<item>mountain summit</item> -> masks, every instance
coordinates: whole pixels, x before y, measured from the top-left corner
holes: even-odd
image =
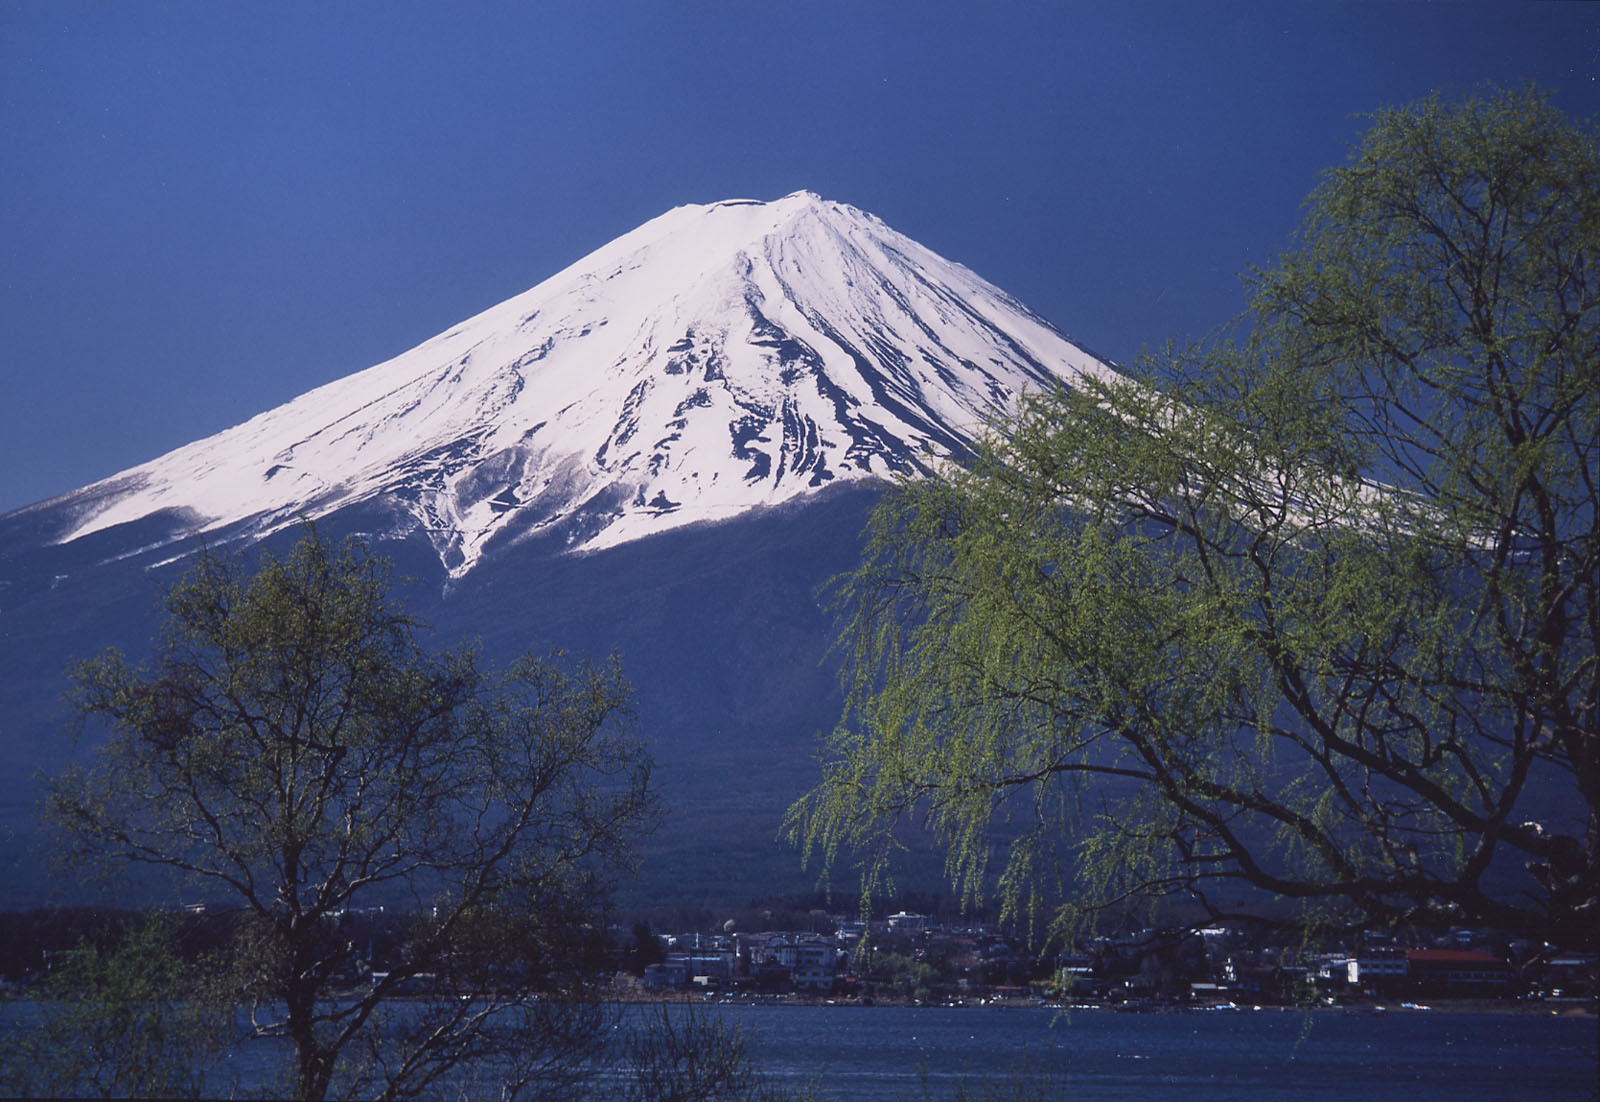
[[[1109,369],[994,286],[849,206],[799,192],[773,202],[743,200],[675,207],[536,286],[397,356],[140,466],[28,510],[51,509],[57,544],[154,516],[167,517],[173,538],[200,532],[215,540],[264,536],[304,516],[315,518],[356,504],[380,510],[399,532],[424,532],[452,578],[470,572],[490,543],[544,535],[566,550],[597,550],[671,528],[781,503],[841,482],[915,471],[927,456],[947,455],[967,445],[987,414],[1022,391]]]

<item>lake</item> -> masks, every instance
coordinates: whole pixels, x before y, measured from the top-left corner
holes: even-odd
[[[949,1097],[964,1085],[975,1095],[983,1082],[1012,1086],[1024,1081],[1043,1083],[1052,1094],[1079,1100],[1182,1098],[1187,1102],[1266,1099],[1359,1099],[1363,1102],[1591,1098],[1596,1086],[1596,1019],[1523,1013],[1396,1011],[1380,1017],[1357,1011],[1230,1011],[1130,1014],[1101,1010],[997,1009],[729,1005],[715,1011],[749,1030],[756,1060],[773,1080],[792,1086],[813,1079],[825,1097],[844,1099],[916,1099]]]
[[[1363,1102],[1455,1102],[1459,1100],[1586,1099],[1596,1097],[1597,1021],[1593,1016],[1395,1010],[1381,1017],[1356,1010],[1130,1013],[1080,1009],[815,1006],[772,1004],[699,1004],[696,1009],[744,1029],[754,1064],[778,1087],[814,1087],[821,1098],[847,1100],[909,1100],[967,1098],[1069,1098],[1076,1102],[1172,1098],[1190,1102],[1359,1099]],[[223,1064],[219,1087],[259,1088],[283,1068],[287,1051],[282,1041],[245,1045]],[[40,1005],[23,1002],[8,1006],[7,1029],[40,1012]],[[602,1069],[593,1081],[603,1085],[609,1074]]]

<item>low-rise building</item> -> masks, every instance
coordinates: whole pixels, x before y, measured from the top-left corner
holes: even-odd
[[[1392,945],[1369,945],[1362,948],[1355,957],[1350,957],[1346,964],[1348,984],[1355,987],[1370,988],[1390,987],[1408,979],[1409,969],[1406,950]]]
[[[1408,982],[1418,990],[1447,995],[1490,996],[1504,993],[1511,981],[1511,966],[1504,960],[1484,952],[1465,950],[1422,949],[1407,951]]]
[[[649,989],[662,989],[681,988],[687,986],[689,979],[689,968],[683,960],[671,960],[664,962],[645,965],[642,985]]]
[[[766,945],[766,956],[792,970],[803,968],[827,968],[831,973],[836,967],[844,952],[834,942],[809,938],[801,939],[775,938]]]
[[[827,993],[833,990],[837,976],[833,966],[809,965],[801,965],[791,969],[790,973],[793,986],[796,991],[816,994]]]

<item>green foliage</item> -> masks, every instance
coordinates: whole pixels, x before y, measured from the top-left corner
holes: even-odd
[[[652,823],[648,758],[628,729],[630,691],[618,667],[525,656],[504,672],[486,672],[468,650],[428,655],[414,640],[418,628],[388,597],[387,566],[357,542],[330,548],[312,532],[283,559],[265,556],[254,573],[210,554],[166,597],[167,621],[152,667],[136,670],[112,652],[74,670],[80,713],[111,730],[91,765],[66,771],[51,786],[49,809],[75,866],[150,867],[179,874],[194,890],[244,911],[232,964],[238,989],[252,1002],[256,1036],[288,1038],[294,1051],[293,1090],[301,1098],[321,1098],[331,1090],[388,1098],[431,1088],[468,1056],[502,1067],[512,1084],[524,1081],[523,1064],[548,1079],[560,1070],[542,1059],[552,1052],[573,1065],[592,1030],[573,1030],[546,1011],[569,1006],[586,1023],[572,940],[602,903],[610,876],[630,865],[633,843]],[[340,920],[349,909],[397,901],[423,917],[407,934],[402,961],[355,996],[335,1003],[326,998],[356,959]],[[404,994],[407,1009],[381,1049],[371,1047],[384,1006]]]
[[[926,1001],[932,998],[934,986],[940,978],[938,971],[934,966],[901,953],[873,953],[869,975],[875,983],[884,983],[894,995],[902,999]]]
[[[186,962],[176,948],[172,924],[155,917],[126,932],[116,943],[103,948],[87,938],[57,958],[47,979],[22,999],[0,1010],[0,1091],[9,1096],[194,1098],[216,1096],[222,1084],[216,1065],[233,1037],[231,1002],[217,999],[209,968]]]
[[[1255,280],[1243,337],[1156,356],[1138,381],[1085,379],[1073,389],[1030,395],[985,437],[971,463],[894,489],[872,517],[863,565],[839,584],[849,696],[846,717],[827,745],[822,783],[790,810],[790,830],[828,866],[856,852],[867,890],[881,890],[903,826],[931,829],[969,901],[995,889],[1007,916],[1047,916],[1061,933],[1106,910],[1182,898],[1215,919],[1231,912],[1241,885],[1298,901],[1310,921],[1474,921],[1573,946],[1595,946],[1600,895],[1600,666],[1600,529],[1595,507],[1600,488],[1600,157],[1593,129],[1564,118],[1533,91],[1381,112],[1349,163],[1329,172],[1311,199],[1298,246]]]

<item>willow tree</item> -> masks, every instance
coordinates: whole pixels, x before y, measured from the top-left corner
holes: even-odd
[[[529,1086],[565,1093],[601,1044],[600,1010],[586,997],[574,943],[600,908],[609,879],[631,862],[634,844],[653,821],[648,758],[630,730],[630,691],[618,667],[525,656],[502,673],[483,669],[472,652],[427,653],[390,595],[387,565],[356,542],[333,548],[312,534],[284,557],[264,556],[256,570],[209,554],[166,596],[166,624],[151,664],[137,669],[113,652],[75,669],[77,702],[86,721],[109,729],[91,762],[54,780],[48,803],[74,863],[155,869],[180,877],[188,892],[242,913],[232,964],[236,992],[250,1002],[252,1035],[286,1040],[293,1057],[284,1091],[304,1100],[337,1093],[379,1098],[455,1092],[513,1094]],[[345,978],[357,949],[345,924],[352,912],[380,906],[410,914],[401,959],[357,989]]]
[[[1214,919],[1267,892],[1321,922],[1473,922],[1572,947],[1600,947],[1600,665],[1600,529],[1600,157],[1594,132],[1529,90],[1449,103],[1434,99],[1377,114],[1361,145],[1316,188],[1293,250],[1253,278],[1252,306],[1231,339],[1152,359],[1136,381],[1093,380],[1029,397],[993,426],[969,463],[890,491],[871,518],[863,564],[840,583],[848,710],[826,747],[821,783],[789,812],[792,831],[829,864],[855,853],[870,885],[886,871],[904,824],[932,833],[968,894],[997,889],[1009,913],[1045,913],[1064,924],[1121,901],[1184,901]]]

